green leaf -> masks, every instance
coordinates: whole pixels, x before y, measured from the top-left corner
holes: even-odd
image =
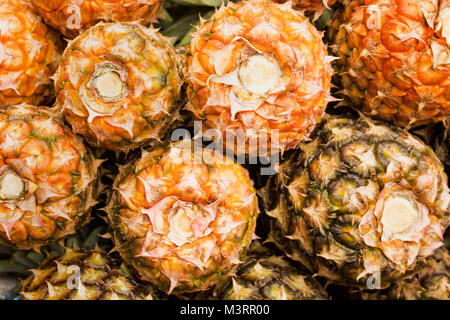
[[[181,39],[185,37],[187,33],[191,30],[193,24],[198,23],[199,19],[198,13],[188,15],[183,17],[168,27],[161,30],[162,34],[168,37],[174,38],[172,40],[173,44],[177,44]]]
[[[169,13],[165,8],[163,8],[162,13],[162,17],[159,19],[166,21],[170,23],[174,23],[172,22],[174,21],[172,17]]]

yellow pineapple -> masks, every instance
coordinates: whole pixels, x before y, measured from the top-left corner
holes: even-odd
[[[257,241],[253,241],[245,261],[238,269],[235,275],[215,287],[212,297],[224,300],[323,300],[328,298],[328,294],[318,281],[313,279],[311,275],[295,266],[284,257],[273,254],[268,248],[264,247]]]
[[[179,116],[180,101],[179,100],[182,83],[182,71],[183,59],[175,50],[168,38],[162,36],[154,29],[131,23],[101,23],[84,32],[70,43],[64,53],[56,74],[55,86],[57,93],[56,108],[65,115],[75,133],[80,134],[93,146],[116,150],[125,151],[159,141],[167,133]]]
[[[256,220],[258,213],[258,202],[254,188],[245,169],[231,160],[217,153],[183,141],[170,145],[162,145],[149,152],[145,151],[137,161],[130,163],[121,169],[121,174],[115,179],[112,196],[107,211],[114,238],[116,249],[141,280],[151,282],[167,293],[177,293],[203,291],[208,289],[236,267],[254,235]]]
[[[443,245],[443,233],[450,224],[450,194],[443,166],[431,149],[418,139],[405,131],[363,118],[355,120],[341,117],[330,117],[313,136],[311,142],[302,144],[299,149],[281,164],[279,174],[272,178],[262,194],[267,214],[273,218],[270,238],[291,257],[301,262],[316,273],[338,283],[372,289],[386,288],[390,283],[409,276],[422,261],[433,254],[435,250]]]
[[[58,258],[51,258],[46,260],[37,268],[31,270],[32,275],[23,281],[23,287],[20,293],[22,299],[27,300],[152,300],[158,298],[158,293],[149,286],[138,284],[123,264],[115,257],[108,256],[98,248],[85,251],[66,248],[64,255]]]

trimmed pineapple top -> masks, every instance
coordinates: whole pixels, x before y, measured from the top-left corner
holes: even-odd
[[[328,296],[324,288],[311,276],[296,267],[284,257],[274,255],[266,248],[262,246],[258,241],[254,241],[251,246],[245,263],[239,267],[238,271],[228,280],[216,287],[214,294],[217,298],[228,300],[306,300],[327,299]]]
[[[117,260],[108,257],[98,249],[84,252],[80,251],[76,251],[66,248],[66,252],[62,257],[55,259],[50,259],[44,262],[36,269],[31,270],[33,275],[24,281],[21,293],[22,298],[26,300],[142,300],[153,299],[155,292],[152,292],[149,287],[142,286],[136,283],[128,272]]]
[[[302,14],[292,9],[289,4],[282,5],[266,0],[251,0],[235,4],[231,2],[217,10],[210,18],[202,23],[192,35],[192,40],[187,52],[188,57],[187,80],[188,109],[194,113],[195,117],[203,120],[206,128],[218,130],[218,137],[223,133],[229,149],[234,147],[234,138],[239,138],[240,130],[246,135],[246,140],[241,143],[247,147],[243,151],[239,141],[235,147],[236,154],[257,154],[250,144],[251,139],[266,139],[272,152],[293,148],[302,139],[306,137],[321,118],[327,102],[330,101],[331,61],[320,34]]]
[[[71,42],[64,53],[55,77],[55,85],[57,96],[56,107],[64,113],[66,120],[71,124],[73,131],[80,134],[93,146],[115,150],[125,151],[159,141],[170,130],[173,123],[179,119],[180,97],[183,58],[177,54],[169,39],[159,34],[156,29],[144,27],[136,23],[100,23],[83,33]]]
[[[269,215],[278,220],[271,236],[279,242],[287,236],[289,244],[280,244],[289,246],[292,255],[325,277],[341,282],[349,281],[364,286],[367,280],[380,280],[380,286],[386,286],[390,281],[403,277],[414,268],[417,262],[430,255],[443,244],[442,239],[444,230],[450,223],[449,214],[450,195],[443,167],[430,148],[405,131],[363,118],[356,120],[331,117],[313,137],[311,142],[300,146],[300,151],[296,152],[283,163],[279,174],[268,186],[264,195]]]
[[[179,142],[174,144],[159,147],[150,152],[144,152],[141,158],[125,167],[114,183],[114,193],[108,209],[110,223],[114,230],[115,242],[118,250],[126,261],[136,270],[142,280],[153,282],[166,292],[184,292],[206,290],[239,263],[241,256],[253,237],[258,210],[258,203],[254,188],[245,169],[223,156],[190,143]]]

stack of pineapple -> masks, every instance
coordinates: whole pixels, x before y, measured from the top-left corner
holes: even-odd
[[[183,299],[283,299],[295,300],[341,298],[374,299],[450,299],[450,258],[443,241],[450,222],[450,192],[447,178],[450,141],[450,3],[445,0],[382,0],[294,1],[251,0],[221,4],[216,1],[107,0],[0,0],[0,296],[18,276],[23,279],[15,288],[22,299],[164,299],[170,295]],[[274,165],[276,173],[267,178],[260,167],[279,156],[281,162]],[[76,241],[88,237],[90,245],[81,245]],[[247,165],[258,157],[260,165]],[[103,230],[100,238],[89,234]]]

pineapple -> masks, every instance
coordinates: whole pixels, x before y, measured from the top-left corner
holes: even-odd
[[[318,281],[306,275],[281,256],[271,254],[270,250],[264,247],[257,241],[253,241],[250,248],[249,253],[245,263],[240,267],[236,274],[227,281],[217,286],[213,295],[222,300],[320,300],[327,299],[327,294]]]
[[[94,193],[96,188],[97,170],[100,161],[95,160],[80,138],[76,136],[60,122],[54,119],[48,109],[23,104],[0,110],[0,242],[21,249],[35,249],[51,241],[58,240],[72,233],[89,220],[91,208],[95,204]]]
[[[386,290],[387,292],[378,293],[378,292],[361,292],[361,298],[366,300],[387,299],[416,300],[450,300],[450,255],[447,249],[440,249],[436,251],[435,255],[426,259],[420,272],[412,278],[396,282],[393,286]]]
[[[102,21],[111,22],[127,22],[138,21],[143,24],[155,22],[157,17],[160,13],[163,2],[162,0],[80,0],[30,0],[35,9],[44,19],[50,26],[60,31],[66,37],[73,39],[85,30]]]
[[[330,36],[335,54],[341,57],[336,62],[336,69],[342,88],[341,93],[355,107],[362,110],[365,114],[387,121],[391,121],[400,126],[409,128],[450,118],[450,5],[448,0],[351,0],[345,2],[344,8],[336,12],[330,30]]]
[[[48,29],[37,14],[24,2],[20,0],[1,0],[0,6],[0,107],[6,107],[22,103],[37,104],[44,103],[54,95],[53,86],[50,78],[56,70],[60,57],[59,40],[55,32]]]
[[[298,10],[303,11],[309,14],[313,14],[313,17],[315,21],[326,9],[331,7],[337,1],[335,0],[289,0],[292,4],[293,7]],[[289,2],[286,0],[275,0],[275,2],[282,3]]]
[[[281,164],[279,175],[272,177],[262,193],[267,214],[273,218],[270,239],[287,252],[290,257],[303,263],[312,271],[335,282],[357,287],[385,288],[393,281],[407,277],[422,260],[443,245],[443,232],[450,223],[450,194],[443,166],[430,148],[405,131],[363,118],[357,120],[341,117],[330,117],[313,136],[311,142],[305,143]]]
[[[204,136],[214,140],[238,154],[266,156],[268,152],[273,153],[295,147],[298,142],[307,137],[322,116],[327,103],[330,99],[331,64],[320,34],[302,14],[292,9],[288,3],[282,5],[266,0],[249,0],[235,4],[230,2],[216,11],[210,18],[202,23],[192,35],[192,40],[188,49],[187,92],[189,103],[186,107],[196,118],[204,121]]]
[[[179,99],[182,82],[182,58],[177,53],[168,38],[163,37],[154,29],[131,23],[104,23],[98,24],[82,34],[70,43],[64,54],[57,70],[55,83],[57,94],[56,108],[64,114],[75,133],[80,134],[92,145],[118,151],[125,151],[152,143],[162,138],[179,117]]]
[[[141,280],[151,282],[164,292],[178,294],[188,292],[205,291],[220,280],[227,272],[231,272],[239,263],[254,234],[258,208],[258,200],[246,169],[211,150],[183,141],[169,145],[164,144],[149,152],[145,150],[139,159],[126,165],[114,182],[112,195],[107,211],[117,250],[128,264],[139,276]]]
[[[158,293],[150,287],[138,284],[133,278],[126,268],[118,259],[108,256],[97,247],[96,249],[84,251],[65,248],[65,252],[63,256],[58,258],[50,258],[45,261],[37,268],[31,270],[32,275],[23,282],[23,287],[20,293],[22,299],[27,300],[149,300],[158,299]]]

